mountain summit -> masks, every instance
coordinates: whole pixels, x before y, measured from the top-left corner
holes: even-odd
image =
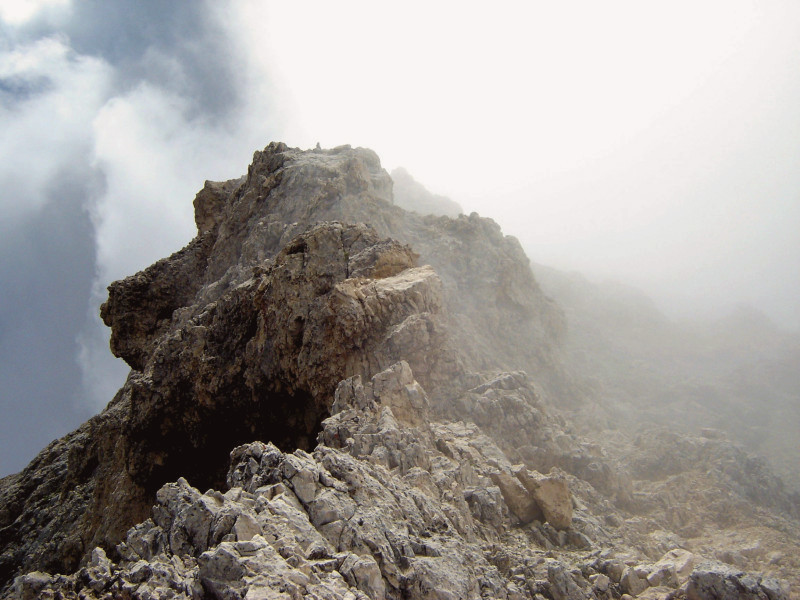
[[[100,314],[111,330],[111,350],[132,368],[127,381],[103,412],[43,450],[24,471],[0,481],[0,584],[9,597],[89,598],[619,598],[620,594],[701,598],[784,598],[797,589],[768,575],[786,576],[797,563],[799,503],[766,467],[716,435],[702,438],[655,432],[629,446],[597,444],[579,436],[558,412],[559,404],[579,407],[586,393],[563,364],[561,352],[567,324],[562,310],[540,290],[519,243],[478,214],[453,218],[409,212],[394,203],[393,182],[372,151],[348,146],[304,151],[275,142],[256,154],[244,178],[206,183],[194,200],[197,235],[184,249],[113,285]],[[727,519],[763,528],[764,546],[722,548]],[[673,500],[689,489],[695,494],[679,510]],[[767,552],[775,547],[786,550],[779,559]]]

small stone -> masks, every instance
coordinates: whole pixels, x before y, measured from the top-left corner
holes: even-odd
[[[263,534],[261,527],[256,520],[249,513],[240,513],[236,519],[233,529],[237,541],[250,541],[254,536]]]
[[[19,577],[15,578],[15,589],[16,595],[19,600],[38,600],[43,589],[53,581],[53,576],[42,572],[35,571]]]
[[[620,585],[623,591],[634,596],[636,596],[645,590],[649,586],[646,580],[639,577],[636,573],[635,568],[627,567],[623,573],[620,581]]]
[[[517,478],[533,497],[541,510],[545,518],[554,528],[563,530],[571,527],[573,510],[571,496],[566,479],[563,474],[556,469],[551,470],[550,475],[546,476],[530,471],[524,468],[519,468],[514,471]]]
[[[620,583],[623,574],[626,568],[625,564],[620,561],[613,560],[606,563],[605,570],[609,577],[616,583]]]
[[[609,577],[603,574],[596,574],[589,578],[592,583],[594,588],[600,592],[604,592],[608,590],[609,586],[611,585],[611,581]]]
[[[128,573],[126,577],[131,583],[138,584],[148,580],[152,574],[152,568],[149,563],[141,559],[128,569]]]

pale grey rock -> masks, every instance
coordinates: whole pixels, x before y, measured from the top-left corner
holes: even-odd
[[[246,541],[251,540],[254,536],[263,534],[263,532],[256,519],[248,513],[240,513],[236,518],[233,529],[237,541]]]
[[[516,476],[535,502],[547,522],[557,529],[563,530],[571,527],[573,514],[572,499],[567,481],[563,474],[555,470],[546,476],[518,466],[515,470]]]
[[[356,511],[356,505],[349,497],[332,488],[327,488],[322,491],[308,507],[309,516],[313,525],[318,528],[329,523],[336,521],[346,521],[353,517]]]
[[[685,583],[692,571],[695,561],[695,555],[687,550],[681,549],[673,549],[668,552],[657,562],[653,565],[650,573],[647,578],[649,585],[653,586],[664,585],[669,587],[676,588]]]
[[[630,567],[626,567],[621,576],[620,581],[620,586],[623,591],[633,596],[637,596],[647,588],[648,584],[647,580],[637,573],[635,568]]]
[[[465,489],[464,496],[470,508],[471,514],[474,519],[481,522],[490,528],[498,531],[502,530],[504,522],[507,518],[507,504],[503,502],[502,493],[497,486],[492,486],[487,488]]]
[[[673,600],[678,592],[671,588],[663,586],[656,586],[654,587],[649,587],[637,596],[635,597],[639,600]]]
[[[426,425],[429,421],[429,405],[427,395],[420,385],[415,381],[408,363],[403,360],[377,375],[372,379],[372,391],[376,402],[391,409],[393,417],[405,425],[413,427],[420,427]]]
[[[497,472],[490,475],[492,480],[501,491],[503,498],[511,513],[515,515],[523,525],[534,520],[544,520],[543,513],[538,503],[532,495],[523,486],[517,478],[505,472]]]
[[[578,577],[576,582],[576,576],[567,568],[558,561],[553,560],[548,562],[547,567],[547,575],[550,588],[550,594],[554,600],[572,600],[595,599],[596,597],[593,591],[582,586],[578,583],[582,578]]]
[[[17,598],[21,600],[35,600],[41,597],[41,593],[45,587],[52,583],[54,578],[49,574],[35,571],[16,578],[14,590]]]
[[[778,581],[753,575],[727,565],[704,563],[696,568],[690,575],[686,589],[686,600],[785,600],[789,599],[788,589]]]
[[[598,592],[605,593],[609,588],[611,581],[609,577],[601,573],[590,577],[590,580],[593,586]]]
[[[348,583],[364,592],[370,598],[383,598],[385,595],[385,586],[380,569],[374,558],[370,555],[358,556],[354,554],[348,554],[338,569]]]
[[[645,435],[631,448],[617,432],[606,439],[582,440],[561,412],[583,394],[560,368],[556,346],[564,331],[563,315],[538,288],[518,243],[480,216],[420,217],[392,205],[392,184],[373,152],[345,147],[304,152],[275,143],[256,155],[245,179],[207,184],[195,200],[198,237],[180,252],[111,287],[102,315],[112,328],[112,347],[134,370],[106,412],[44,451],[22,475],[4,479],[0,487],[0,575],[8,593],[10,578],[24,570],[47,569],[72,575],[29,574],[17,579],[19,595],[76,598],[374,598],[612,598],[645,586],[642,597],[688,591],[693,559],[673,549],[714,530],[710,526],[747,516],[750,496],[764,507],[791,507],[792,499],[757,462],[748,461],[724,439]],[[782,584],[739,572],[737,582],[758,581],[758,592],[782,598]],[[709,498],[704,520],[676,503],[687,496]],[[788,549],[774,566],[789,574],[795,559]],[[758,513],[769,528],[772,513]],[[759,551],[740,555],[757,562]],[[794,531],[787,517],[780,531]]]

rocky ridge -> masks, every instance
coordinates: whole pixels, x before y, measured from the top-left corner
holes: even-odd
[[[112,350],[133,368],[127,382],[104,412],[72,434],[51,444],[21,474],[4,479],[0,488],[0,574],[6,595],[18,597],[149,598],[525,598],[712,597],[783,598],[797,597],[798,503],[761,464],[739,461],[738,451],[722,439],[708,444],[653,434],[636,444],[614,439],[604,445],[576,436],[552,403],[580,393],[560,365],[558,349],[564,328],[563,313],[539,290],[517,241],[503,236],[496,224],[473,214],[455,219],[411,214],[392,204],[392,183],[373,152],[345,147],[305,152],[274,143],[256,155],[245,178],[222,183],[208,182],[194,201],[199,236],[180,252],[112,286],[101,314],[112,330]],[[751,524],[765,544],[734,549],[726,535]],[[667,465],[661,470],[641,467],[655,456]],[[683,456],[693,447],[707,463]],[[683,514],[676,498],[692,494]]]
[[[221,183],[208,182],[194,199],[198,236],[182,250],[135,275],[111,285],[101,316],[112,329],[111,350],[131,365],[130,378],[105,410],[73,433],[51,444],[22,473],[4,479],[0,491],[0,579],[6,582],[22,568],[72,572],[97,544],[111,550],[132,523],[146,518],[160,485],[183,476],[203,487],[224,485],[229,448],[255,438],[270,439],[283,447],[311,449],[338,380],[357,374],[367,377],[403,357],[432,393],[458,383],[462,374],[483,364],[493,348],[502,348],[521,367],[545,363],[561,322],[560,311],[539,292],[518,242],[503,236],[495,223],[474,215],[456,220],[415,215],[392,205],[392,182],[372,151],[347,148],[306,152],[274,143],[256,154],[245,178]],[[454,342],[445,342],[443,319],[469,324]],[[505,339],[539,338],[540,344],[516,355]],[[435,255],[442,268],[417,267],[416,251]],[[482,316],[477,293],[483,303],[516,315],[516,323],[501,319],[495,309]],[[418,240],[414,252],[403,244]],[[470,351],[453,352],[458,343]]]
[[[521,466],[511,465],[497,445],[475,425],[431,422],[426,394],[403,360],[364,383],[359,375],[339,383],[330,417],[325,420],[315,452],[284,453],[271,443],[253,442],[232,450],[226,492],[199,492],[182,478],[159,489],[151,518],[132,528],[116,550],[120,558],[112,562],[100,547],[94,550],[87,566],[71,577],[32,573],[16,579],[17,597],[172,598],[617,598],[624,594],[648,598],[788,598],[787,585],[769,577],[746,575],[742,570],[709,562],[683,548],[670,548],[667,539],[647,554],[627,555],[618,552],[620,540],[583,503],[592,501],[589,489],[558,470],[546,478]],[[533,479],[552,484],[559,493],[525,494],[526,484]]]

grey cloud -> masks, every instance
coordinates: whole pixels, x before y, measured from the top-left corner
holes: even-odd
[[[13,76],[15,77],[0,78],[0,105],[10,107],[19,102],[23,102],[35,96],[52,90],[52,83],[50,79],[43,76],[29,77]]]
[[[138,81],[145,80],[192,100],[196,112],[206,114],[223,115],[236,105],[238,99],[235,76],[235,62],[232,58],[228,40],[218,24],[213,21],[204,2],[164,2],[156,0],[125,0],[110,2],[103,0],[90,0],[74,3],[72,15],[64,29],[74,50],[81,54],[100,56],[116,68],[120,87],[135,85]]]
[[[0,36],[8,43],[30,41],[54,35],[65,36],[73,51],[80,55],[102,58],[115,69],[116,91],[122,93],[144,81],[191,100],[194,114],[223,118],[231,113],[239,100],[236,76],[236,59],[227,34],[220,23],[215,21],[205,2],[164,2],[156,0],[83,0],[72,4],[71,9],[56,18],[47,12],[16,29],[0,24]]]
[[[81,385],[80,373],[76,364],[76,337],[84,323],[95,267],[95,253],[92,227],[83,203],[96,181],[86,165],[73,165],[68,169],[63,169],[50,187],[47,202],[41,210],[12,227],[3,227],[0,243],[0,359],[0,410],[4,416],[0,421],[0,476],[19,470],[47,443],[76,426],[88,416],[88,411],[78,401]]]
[[[106,282],[100,283],[95,226],[86,209],[103,195],[103,166],[92,167],[92,120],[106,101],[125,96],[142,82],[181,99],[182,120],[195,123],[218,122],[235,115],[240,98],[236,75],[237,61],[221,24],[214,21],[205,2],[109,1],[90,0],[72,3],[71,10],[43,12],[33,20],[15,28],[0,21],[0,53],[25,51],[47,37],[69,47],[60,67],[40,66],[10,74],[0,82],[0,120],[8,120],[2,150],[16,161],[3,167],[5,188],[0,201],[6,216],[0,223],[0,411],[0,477],[21,468],[47,443],[73,429],[110,398],[128,370],[108,353],[107,332],[95,313]],[[61,122],[50,112],[55,101],[84,104],[79,122]],[[95,97],[82,103],[82,95],[92,90]],[[55,129],[58,136],[54,145],[51,132]],[[87,66],[87,56],[96,62]]]

